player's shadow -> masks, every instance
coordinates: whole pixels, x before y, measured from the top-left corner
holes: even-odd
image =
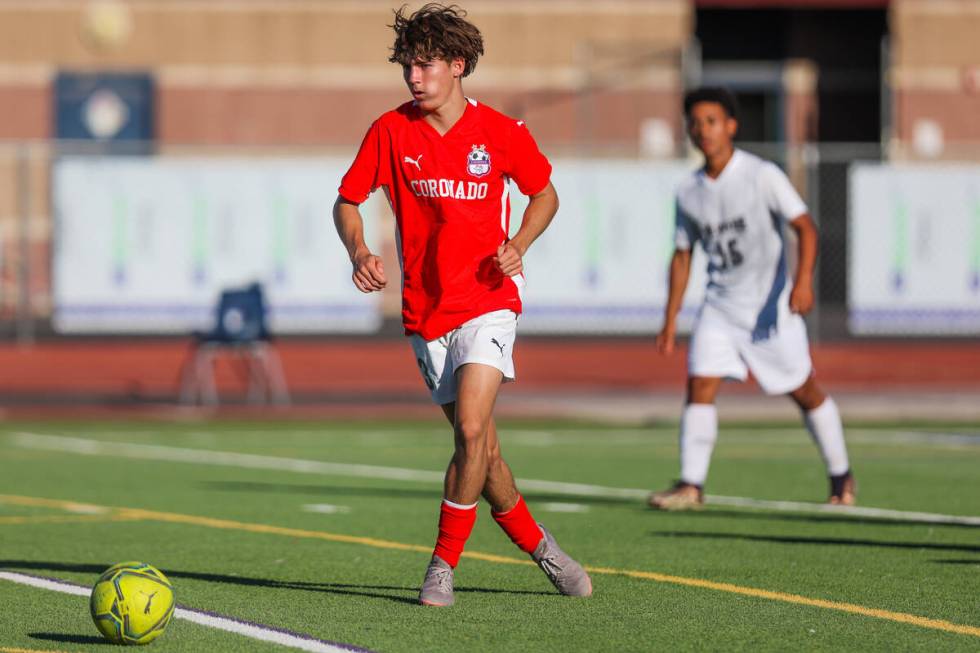
[[[929,561],[938,564],[953,565],[975,565],[980,566],[980,558],[975,559],[936,559]]]
[[[417,587],[393,585],[379,585],[279,580],[262,578],[177,570],[167,568],[164,572],[169,579],[190,579],[224,584],[329,593],[340,595],[381,599],[399,603],[417,604]],[[45,561],[0,560],[0,568],[37,570],[100,574],[111,565],[107,564],[92,564]],[[476,587],[457,587],[456,592],[486,594],[531,595],[550,595],[554,592]],[[398,595],[409,592],[409,596]],[[375,590],[385,591],[390,593],[381,593]]]
[[[741,522],[755,520],[791,522],[856,524],[878,526],[922,526],[952,528],[977,529],[977,525],[961,523],[940,523],[923,520],[851,515],[845,513],[837,514],[830,513],[812,514],[762,512],[755,510],[748,510],[717,509],[708,507],[710,509],[683,512],[682,516],[697,519],[737,519]],[[654,514],[662,515],[667,513],[658,512]]]
[[[32,639],[69,644],[94,645],[102,645],[113,646],[113,644],[103,637],[96,636],[43,632],[28,633],[28,635]]]
[[[963,544],[948,544],[928,542],[896,542],[865,539],[764,535],[741,533],[696,532],[684,531],[655,531],[651,533],[652,537],[728,540],[736,540],[782,544],[801,545],[816,545],[845,546],[917,550],[950,551],[970,553],[980,553],[980,546]]]
[[[88,573],[99,575],[112,566],[113,563],[99,564],[68,563],[49,561],[32,561],[20,560],[0,559],[0,569],[23,570],[56,571],[61,571],[79,573]]]
[[[299,484],[226,481],[207,481],[200,483],[201,487],[210,490],[235,492],[275,493],[309,495],[340,496],[376,497],[391,499],[418,498],[429,498],[442,499],[442,487],[421,488],[362,487],[318,484]],[[596,497],[528,492],[521,493],[527,501],[558,502],[571,502],[593,504],[639,504],[635,499],[612,497]]]

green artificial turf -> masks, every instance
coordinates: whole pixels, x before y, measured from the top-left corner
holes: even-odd
[[[17,523],[12,517],[72,517],[65,509],[0,502],[0,570],[52,577],[90,586],[102,569],[122,560],[144,560],[170,577],[181,605],[378,651],[442,651],[861,650],[978,650],[980,638],[812,606],[614,574],[593,574],[595,595],[587,600],[558,597],[536,567],[464,558],[456,573],[457,605],[449,609],[422,608],[414,603],[429,553],[381,546],[374,542],[339,542],[282,531],[259,533],[235,524],[256,524],[430,547],[433,543],[441,489],[439,483],[131,458],[106,454],[92,456],[20,446],[14,434],[25,433],[330,462],[441,471],[449,458],[451,436],[441,423],[254,422],[250,423],[64,423],[8,423],[0,427],[0,494],[57,499],[226,520],[225,527],[152,519]],[[696,513],[658,513],[647,510],[641,500],[527,491],[525,495],[534,514],[554,532],[563,548],[589,566],[706,580],[979,626],[980,528],[823,514],[711,507]],[[850,449],[862,505],[907,511],[980,516],[980,448],[975,439],[929,440],[928,433],[976,434],[973,425],[864,425],[851,434]],[[517,477],[612,487],[662,489],[676,474],[676,426],[631,429],[580,423],[502,423],[503,451]],[[723,425],[711,470],[709,494],[816,502],[825,498],[826,480],[816,451],[799,425]],[[64,651],[103,650],[84,599],[0,580],[0,647]],[[160,651],[263,651],[279,647],[177,620],[152,647]],[[484,504],[467,550],[526,560],[497,528]]]

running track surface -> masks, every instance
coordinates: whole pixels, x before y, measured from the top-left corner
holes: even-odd
[[[56,399],[74,396],[116,397],[124,400],[175,398],[180,370],[190,350],[190,340],[161,340],[53,341],[24,346],[9,343],[0,345],[0,403],[3,397]],[[536,391],[643,390],[680,391],[684,383],[686,350],[682,347],[667,359],[658,354],[651,339],[527,339],[519,341],[515,354],[521,389]],[[892,342],[822,344],[812,349],[817,376],[826,387],[838,390],[932,390],[980,391],[980,343],[910,343]],[[310,397],[361,393],[425,399],[427,395],[406,339],[371,339],[282,340],[275,345],[281,356],[292,395]],[[241,393],[244,385],[229,356],[218,362],[215,372],[220,392]]]

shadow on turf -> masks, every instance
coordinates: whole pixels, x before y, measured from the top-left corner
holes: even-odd
[[[113,644],[101,636],[76,635],[57,633],[27,633],[33,639],[63,643],[74,644],[97,644],[112,646]]]
[[[658,537],[695,538],[730,540],[740,540],[784,544],[808,544],[842,546],[862,546],[880,548],[919,549],[973,553],[980,553],[980,546],[972,545],[905,542],[892,542],[875,540],[844,538],[832,538],[743,534],[739,533],[725,533],[666,531],[654,532],[650,535]]]
[[[717,509],[710,507],[708,509],[695,511],[685,511],[682,516],[705,519],[718,518],[736,518],[743,521],[750,520],[782,521],[795,522],[856,524],[878,526],[915,526],[920,525],[932,527],[976,529],[975,525],[959,523],[937,523],[928,521],[911,519],[901,520],[882,517],[875,517],[827,514],[810,514],[763,512],[753,509],[748,509],[743,511],[727,509]],[[659,512],[655,514],[666,514]]]
[[[218,491],[276,493],[310,495],[383,497],[388,499],[409,498],[441,498],[441,489],[361,487],[315,484],[287,484],[254,482],[213,481],[200,483],[203,488]],[[974,524],[938,523],[911,519],[903,520],[850,515],[785,513],[765,512],[753,509],[740,510],[709,508],[705,510],[683,512],[684,517],[707,518],[730,518],[798,522],[858,524],[880,526],[898,526],[921,525],[937,527],[975,529]],[[528,502],[573,502],[597,505],[613,505],[634,506],[639,510],[662,515],[667,513],[647,510],[645,501],[631,498],[583,496],[577,495],[521,492]]]
[[[163,573],[170,578],[182,578],[227,584],[264,587],[278,589],[290,589],[383,599],[399,603],[417,604],[418,587],[410,587],[390,585],[366,585],[320,582],[284,581],[270,579],[165,569]],[[111,564],[89,564],[46,561],[0,560],[0,568],[27,570],[62,571],[80,573],[102,574]],[[455,592],[485,594],[538,595],[552,595],[554,592],[470,587],[456,587]],[[394,592],[409,592],[410,597],[379,593],[364,590],[386,590]]]
[[[975,565],[980,566],[980,558],[971,560],[967,559],[939,559],[932,560],[930,561],[939,564],[956,565]]]
[[[308,495],[357,496],[394,498],[427,498],[442,499],[442,487],[424,488],[404,488],[358,487],[316,484],[286,484],[276,483],[211,481],[200,483],[206,489],[224,491],[301,494]],[[574,501],[578,503],[601,504],[630,504],[643,505],[639,500],[627,498],[607,497],[576,496],[564,494],[521,492],[527,501],[562,502]]]

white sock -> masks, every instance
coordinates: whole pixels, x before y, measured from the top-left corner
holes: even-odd
[[[694,485],[703,486],[707,476],[710,460],[717,437],[717,412],[714,404],[688,404],[682,413],[680,433],[680,450],[681,468],[680,481]]]
[[[844,438],[841,418],[836,403],[828,396],[823,403],[815,409],[804,413],[804,420],[806,427],[817,445],[823,458],[830,476],[840,476],[849,470],[849,461]]]

